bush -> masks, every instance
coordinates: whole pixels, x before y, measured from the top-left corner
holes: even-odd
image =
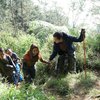
[[[86,79],[85,77],[85,73],[84,72],[80,74],[78,78],[79,78],[79,83],[80,85],[85,87],[86,89],[91,88],[92,88],[97,78],[95,74],[91,72],[88,71],[86,75]]]
[[[21,57],[23,56],[25,52],[29,49],[31,44],[33,43],[39,46],[39,40],[34,37],[34,35],[29,35],[25,34],[17,35],[17,37],[13,37],[11,34],[7,33],[0,33],[0,41],[1,39],[0,43],[0,47],[5,48],[3,49],[10,48],[15,52]]]
[[[36,20],[37,21],[30,22],[30,26],[29,33],[30,31],[32,35],[33,33],[37,39],[38,37],[40,40],[41,45],[46,42],[46,40],[49,38],[47,37],[57,31],[61,31],[68,32],[67,26],[66,28],[65,26],[59,27],[44,21]]]
[[[17,52],[20,56],[21,57],[22,57],[24,53],[28,50],[29,50],[30,46],[32,43],[38,45],[36,46],[41,46],[39,44],[39,40],[34,37],[36,36],[32,35],[22,35],[17,37],[19,37],[18,40],[16,48],[15,46],[15,51],[17,51]]]
[[[53,91],[54,93],[58,93],[60,95],[68,95],[70,93],[70,89],[68,84],[67,81],[66,81],[63,79],[51,79],[47,82],[46,87],[47,89]]]
[[[51,96],[44,95],[46,94],[41,90],[42,89],[36,88],[35,87],[31,85],[27,87],[25,86],[27,85],[23,85],[21,88],[17,89],[13,86],[8,87],[6,83],[6,85],[1,83],[0,84],[1,91],[0,92],[1,96],[0,94],[0,100],[49,100],[47,99],[51,97],[54,98]],[[54,99],[48,99],[51,100],[56,100]]]
[[[87,46],[88,53],[87,51],[88,61],[88,66],[91,66],[91,68],[95,69],[93,68],[100,70],[100,60],[99,62],[100,56],[100,35],[98,34],[96,35],[94,36],[96,37],[90,37],[87,39],[87,43],[88,47]]]
[[[48,79],[48,77],[46,73],[45,68],[48,67],[43,64],[38,63],[36,68],[37,72],[36,73],[35,84],[38,85],[43,85]]]

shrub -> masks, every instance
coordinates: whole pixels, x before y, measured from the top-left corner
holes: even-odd
[[[87,46],[88,52],[87,51],[88,56],[87,54],[88,58],[88,65],[92,67],[91,68],[95,69],[93,68],[98,69],[100,69],[100,60],[99,62],[100,56],[100,35],[98,34],[93,37],[92,36],[87,39],[87,43],[88,47]]]
[[[47,82],[46,86],[48,90],[50,89],[51,90],[55,93],[57,93],[61,95],[68,95],[70,93],[70,89],[68,84],[67,81],[66,81],[63,79],[51,79]]]
[[[17,52],[20,56],[21,57],[22,57],[24,53],[28,50],[29,50],[30,46],[32,43],[38,45],[36,46],[41,46],[39,44],[39,40],[34,37],[36,36],[32,35],[23,35],[19,36],[17,43],[17,46],[15,47],[15,51],[17,51]]]
[[[0,33],[0,41],[1,39],[0,43],[0,47],[5,48],[3,49],[10,48],[16,52],[20,57],[22,57],[24,53],[28,50],[31,44],[33,43],[39,46],[39,40],[34,37],[34,35],[29,35],[25,34],[17,35],[17,37],[13,37],[11,34],[7,33]]]
[[[92,88],[92,87],[94,84],[97,78],[95,74],[91,72],[88,71],[86,75],[86,79],[85,76],[84,72],[80,74],[78,78],[79,78],[79,83],[80,85],[85,87],[87,89],[88,88]]]
[[[37,39],[38,37],[40,40],[41,46],[43,42],[44,43],[47,41],[45,40],[49,38],[47,37],[57,31],[61,31],[68,32],[68,31],[67,27],[64,26],[60,27],[62,26],[59,27],[44,21],[36,20],[37,21],[30,22],[30,27],[29,32],[30,30],[32,35],[33,33]]]
[[[23,85],[21,88],[17,89],[13,86],[10,86],[10,89],[7,85],[6,83],[6,85],[1,83],[0,82],[0,86],[1,90],[0,92],[1,96],[0,94],[0,100],[49,100],[47,99],[51,97],[54,98],[51,96],[44,95],[46,94],[41,90],[42,89],[36,88],[35,87],[31,85],[27,87],[27,88],[26,90],[26,85]],[[51,100],[56,100],[54,99],[48,99]]]

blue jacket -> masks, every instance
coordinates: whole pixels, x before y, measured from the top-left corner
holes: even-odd
[[[79,38],[68,35],[66,33],[62,33],[63,35],[63,41],[65,42],[61,43],[54,43],[53,49],[53,53],[51,55],[49,59],[50,61],[54,59],[57,55],[57,54],[60,55],[67,53],[69,55],[74,53],[75,49],[74,44],[73,46],[73,42],[82,42],[84,39],[82,32],[79,37]],[[62,45],[65,47],[65,50],[62,50],[61,46],[62,48],[61,44]]]

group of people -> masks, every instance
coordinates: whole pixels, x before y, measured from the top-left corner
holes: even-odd
[[[32,44],[29,49],[24,55],[22,60],[18,57],[16,53],[14,53],[11,49],[3,50],[3,48],[0,48],[0,72],[2,76],[6,78],[8,82],[12,82],[16,85],[18,85],[18,83],[24,80],[27,82],[33,82],[34,79],[36,74],[35,65],[38,60],[42,61],[41,62],[46,64],[50,66],[52,62],[53,59],[58,55],[59,55],[58,59],[57,64],[55,67],[55,72],[57,75],[61,73],[68,72],[75,72],[76,70],[76,60],[74,56],[75,46],[74,48],[73,42],[82,42],[84,40],[85,36],[85,30],[81,30],[81,32],[79,38],[71,36],[63,32],[55,32],[53,35],[54,44],[53,47],[53,51],[48,61],[44,60],[41,55],[39,48],[36,45]],[[23,77],[20,71],[20,70],[22,67]]]
[[[20,68],[21,64],[20,65],[20,60],[16,53],[15,53],[10,49],[3,50],[3,48],[0,48],[0,73],[2,76],[2,77],[6,78],[6,80],[10,83],[15,83],[13,84],[18,85],[19,82],[23,81],[23,78],[20,72]]]

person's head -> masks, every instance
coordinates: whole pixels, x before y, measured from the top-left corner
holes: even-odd
[[[62,32],[56,32],[53,34],[53,38],[55,43],[59,43],[63,41],[63,36]]]
[[[6,54],[8,54],[10,57],[12,54],[12,50],[11,49],[7,49],[5,50]]]
[[[4,52],[3,48],[0,48],[0,59],[3,59],[4,57]]]
[[[39,50],[37,46],[33,44],[30,46],[30,52],[31,52],[33,56],[35,56],[39,54]]]

